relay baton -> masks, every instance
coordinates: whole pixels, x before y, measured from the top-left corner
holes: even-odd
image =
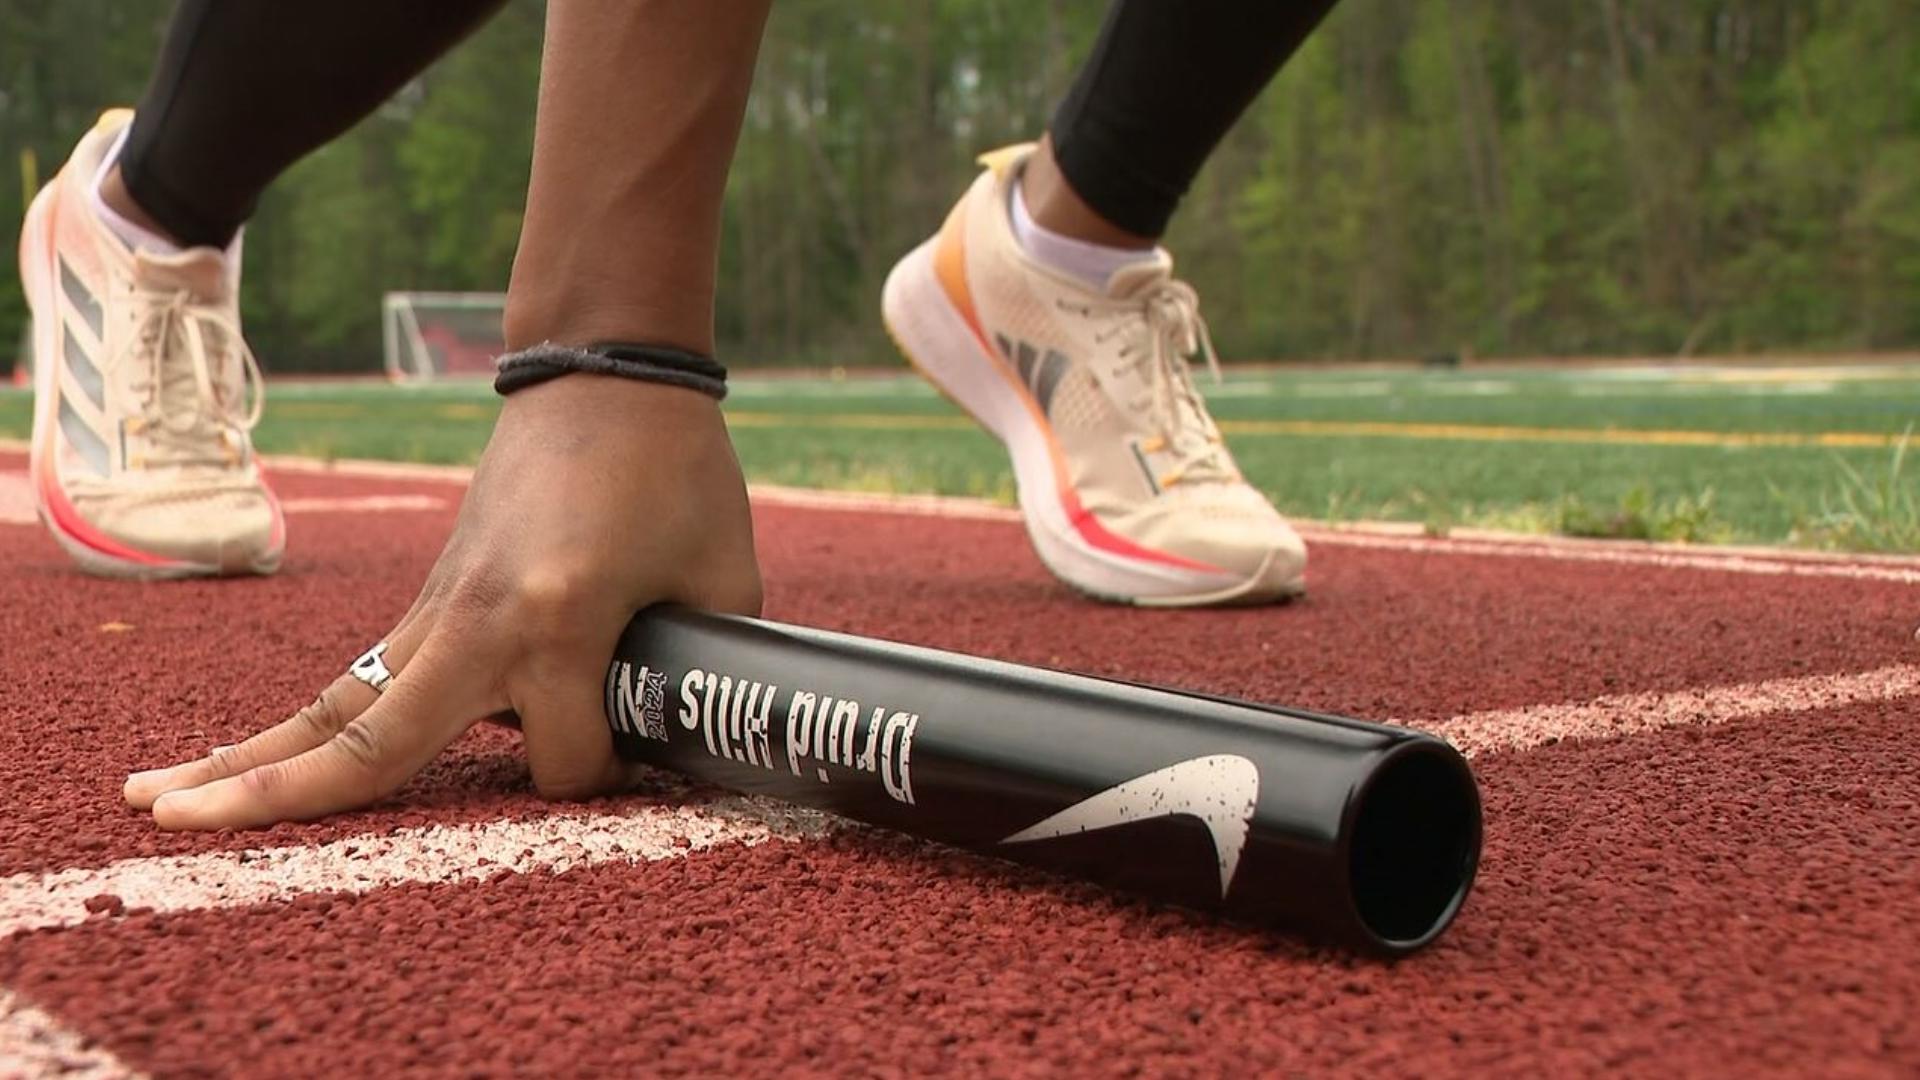
[[[1433,942],[1459,912],[1477,870],[1481,838],[1481,804],[1472,772],[1455,748],[1427,734],[1348,718],[1077,675],[778,623],[663,606],[645,610],[625,629],[607,675],[604,702],[620,755],[749,794],[762,795],[1236,919],[1392,956]]]

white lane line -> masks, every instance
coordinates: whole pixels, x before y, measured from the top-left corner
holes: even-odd
[[[676,858],[720,846],[797,839],[826,831],[825,816],[732,797],[689,807],[649,806],[625,813],[566,815],[466,825],[433,826],[337,840],[323,844],[177,856],[129,858],[100,867],[17,874],[0,879],[0,940],[25,931],[73,927],[95,916],[88,902],[103,910],[149,909],[156,913],[243,907],[313,893],[358,894],[402,884],[482,880],[506,873],[553,872],[611,863],[635,864]]]
[[[27,1003],[14,993],[0,988],[0,1077],[35,1077],[56,1076],[68,1080],[131,1080],[145,1075],[131,1069],[112,1054],[61,1025],[45,1012]]]
[[[23,931],[75,927],[101,911],[145,909],[158,913],[242,907],[316,893],[359,894],[400,884],[484,880],[497,875],[671,859],[716,847],[802,839],[824,834],[836,819],[767,800],[729,797],[689,806],[648,806],[621,813],[568,814],[522,820],[428,827],[337,840],[315,846],[125,859],[102,867],[23,873],[0,879],[0,940]],[[1784,678],[1737,685],[1610,696],[1583,702],[1542,705],[1474,713],[1417,725],[1451,741],[1469,756],[1525,751],[1563,741],[1619,738],[1673,727],[1709,725],[1920,696],[1920,665],[1900,664],[1868,672]]]
[[[1835,578],[1911,585],[1920,584],[1920,566],[1896,561],[1843,561],[1801,557],[1782,552],[1751,553],[1726,549],[1705,549],[1698,553],[1676,550],[1673,545],[1604,547],[1525,539],[1489,541],[1412,537],[1302,527],[1301,535],[1311,543],[1421,554],[1539,559],[1772,576]]]
[[[0,473],[0,524],[33,524],[37,518],[34,496],[27,478],[24,472],[8,471]]]
[[[1295,522],[1303,533],[1334,542],[1345,536],[1398,539],[1412,543],[1461,543],[1521,545],[1579,552],[1642,553],[1739,559],[1765,559],[1831,565],[1870,565],[1920,570],[1920,555],[1827,551],[1815,549],[1757,545],[1716,545],[1679,542],[1606,539],[1555,534],[1527,533],[1472,527],[1456,527],[1437,537],[1420,523],[1359,520],[1329,522],[1307,519]]]
[[[1682,726],[1710,726],[1740,720],[1920,697],[1920,665],[1900,664],[1861,673],[1791,677],[1728,686],[1607,696],[1583,702],[1484,711],[1420,726],[1447,739],[1469,757],[1498,752],[1520,752],[1563,741],[1616,738]]]
[[[750,499],[756,504],[794,509],[866,513],[881,513],[1000,522],[1020,522],[1019,510],[976,498],[923,494],[880,494],[755,484],[749,486]]]
[[[364,512],[433,511],[444,509],[450,505],[448,499],[424,494],[403,494],[348,497],[308,497],[282,499],[283,511],[294,514],[339,512],[354,513]]]
[[[237,908],[314,893],[357,894],[408,883],[479,881],[506,874],[659,861],[713,848],[819,836],[832,827],[827,816],[767,802],[730,797],[696,807],[649,807],[623,814],[565,815],[529,820],[425,828],[334,841],[323,845],[186,856],[133,858],[99,868],[16,875],[0,880],[0,940],[26,930],[67,928],[87,921],[95,907],[144,908],[157,912]],[[1580,703],[1526,707],[1462,715],[1429,727],[1472,757],[1495,752],[1522,752],[1559,741],[1614,738],[1687,725],[1704,725],[1920,696],[1920,665],[1897,665],[1869,672],[1779,679],[1733,686],[1611,696]],[[116,1058],[61,1026],[51,1017],[0,988],[0,1077],[54,1075],[100,1080],[141,1077]]]
[[[421,481],[435,483],[465,485],[471,481],[473,470],[470,466],[422,464],[353,459],[330,460],[296,456],[268,455],[262,460],[270,473],[296,473],[354,478]]]

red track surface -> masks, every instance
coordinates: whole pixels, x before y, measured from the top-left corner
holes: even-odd
[[[1835,708],[1759,712],[1725,723],[1480,755],[1489,832],[1479,886],[1457,925],[1432,950],[1393,965],[1363,961],[899,839],[864,832],[694,851],[681,859],[494,876],[157,913],[101,897],[84,923],[23,929],[0,942],[0,987],[131,1069],[159,1074],[506,1073],[1122,1073],[1205,1075],[1258,1069],[1436,1075],[1594,1071],[1912,1076],[1920,1067],[1920,697],[1901,695]],[[1307,601],[1272,610],[1166,613],[1090,606],[1050,582],[1010,523],[762,507],[757,520],[773,618],[997,656],[1425,725],[1466,713],[1919,664],[1920,585],[1319,546]],[[298,516],[286,572],[267,581],[141,585],[80,579],[36,528],[0,524],[0,670],[0,913],[54,873],[148,856],[315,845],[424,825],[543,818],[507,733],[473,735],[387,807],[311,826],[215,837],[161,835],[117,798],[124,773],[229,742],[297,706],[402,612],[450,525],[455,488],[443,484],[286,475],[286,496],[444,495],[443,511]],[[709,797],[660,791],[594,803],[599,814]]]

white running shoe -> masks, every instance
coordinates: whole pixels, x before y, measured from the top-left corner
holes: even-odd
[[[117,109],[106,114],[78,145],[63,170],[32,200],[20,243],[21,274],[32,315],[36,400],[30,468],[41,519],[83,570],[107,576],[145,578],[273,572],[281,560],[286,529],[280,508],[254,457],[249,436],[265,401],[260,372],[241,335],[237,302],[240,249],[195,248],[171,256],[133,250],[102,222],[92,207],[90,185],[132,113]]]
[[[1171,259],[1162,251],[1115,274],[1104,294],[1027,257],[1012,232],[1008,198],[1031,145],[982,156],[984,170],[935,236],[897,263],[884,286],[885,323],[911,363],[1005,444],[1011,454],[1021,509],[1039,558],[1064,582],[1097,598],[1148,605],[1175,606],[1268,602],[1303,593],[1306,552],[1301,538],[1237,469],[1193,381],[1187,358],[1199,352],[1218,371],[1193,288],[1171,275]]]

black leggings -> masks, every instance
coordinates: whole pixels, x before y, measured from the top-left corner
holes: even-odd
[[[224,247],[252,211],[263,189],[293,162],[347,130],[497,10],[504,0],[335,0],[297,5],[239,0],[181,0],[119,163],[134,199],[178,241]],[[1336,0],[1116,0],[1095,46],[1049,128],[1056,154],[1071,186],[1101,217],[1132,233],[1157,237],[1213,148],[1263,86]]]
[[[252,212],[266,186],[299,159],[345,132],[500,8],[505,0],[327,0],[298,4],[249,0],[180,0],[119,161],[122,178],[135,201],[175,239],[187,245],[225,246]]]
[[[1190,184],[1232,124],[1332,7],[1337,0],[1119,0],[1112,4],[1094,48],[1049,126],[1056,158],[1073,191],[1108,222],[1139,236],[1159,237]]]

